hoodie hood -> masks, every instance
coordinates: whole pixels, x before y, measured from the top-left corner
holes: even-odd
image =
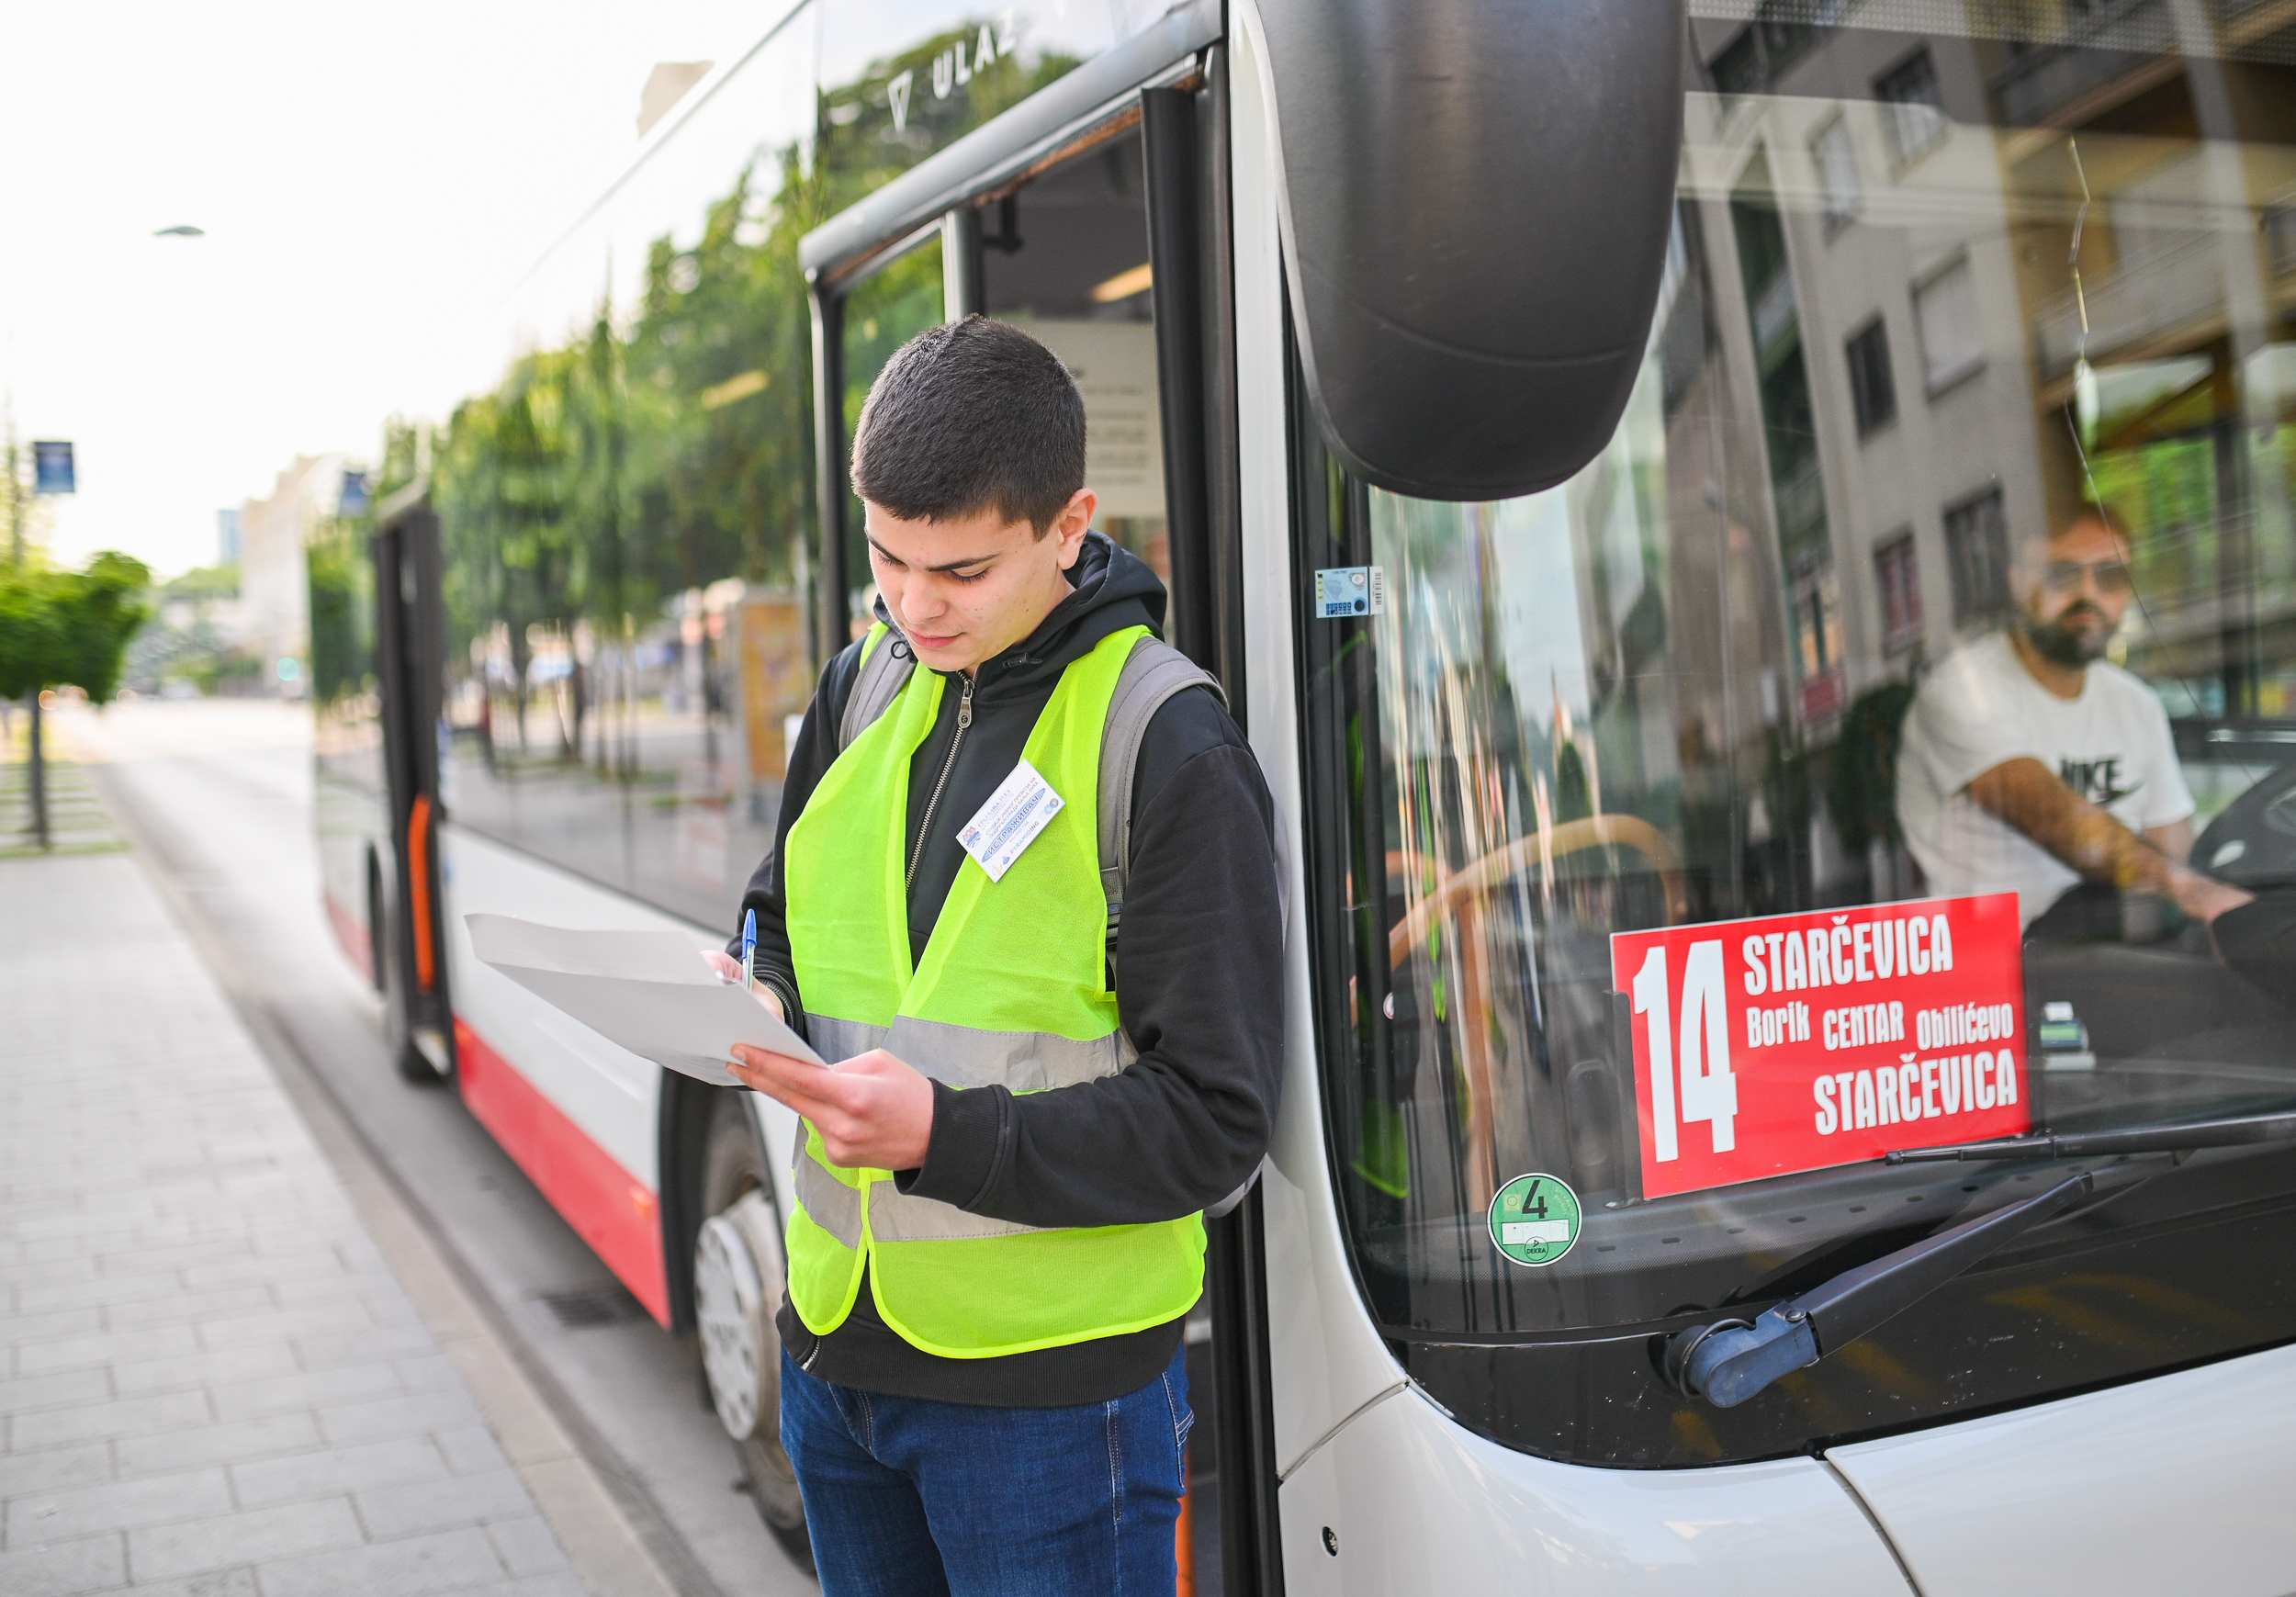
[[[1066,666],[1111,634],[1136,625],[1147,625],[1161,638],[1167,590],[1149,566],[1097,529],[1087,532],[1078,558],[1067,574],[1075,590],[1061,601],[1029,636],[1002,655],[983,662],[975,673],[975,698],[1023,693],[1055,680]],[[875,614],[907,648],[901,632],[881,595],[875,602]]]

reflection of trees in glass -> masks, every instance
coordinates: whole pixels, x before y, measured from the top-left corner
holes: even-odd
[[[758,156],[709,210],[698,242],[682,250],[668,236],[652,245],[633,306],[603,305],[580,337],[520,357],[492,390],[464,401],[439,437],[432,470],[445,549],[450,662],[471,660],[473,642],[506,659],[515,712],[523,721],[537,650],[569,650],[580,671],[589,639],[621,644],[646,630],[679,595],[728,577],[781,584],[803,575],[801,547],[817,524],[813,472],[809,305],[795,251],[802,235],[951,140],[1010,107],[1077,64],[1067,57],[1010,55],[976,64],[965,94],[937,98],[930,86],[934,60],[984,31],[979,18],[872,64],[858,82],[825,90],[812,137]],[[858,376],[862,387],[900,339],[940,316],[939,261],[921,251],[862,286],[884,331]],[[577,753],[587,692],[578,680],[563,740]]]

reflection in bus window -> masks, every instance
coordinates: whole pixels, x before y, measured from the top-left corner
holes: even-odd
[[[1139,135],[1118,136],[983,212],[983,270],[985,313],[1021,326],[1056,353],[1074,376],[1086,403],[1089,433],[1087,479],[1100,500],[1096,524],[1168,580],[1164,471],[1147,234],[1145,183]]]
[[[527,345],[493,388],[465,399],[444,428],[394,432],[375,501],[427,475],[442,524],[448,618],[446,803],[456,822],[706,925],[720,924],[772,836],[788,725],[810,697],[814,669],[803,601],[817,565],[808,290],[794,257],[804,233],[1155,18],[1161,6],[961,6],[934,0],[818,0],[791,9],[726,75],[707,79],[676,107],[636,161],[517,290]],[[886,354],[941,313],[939,244],[928,242],[854,287],[846,315],[851,410]],[[332,649],[322,726],[350,794],[373,782],[367,673],[344,604],[317,616],[316,650]],[[320,560],[313,577],[334,598],[343,562]],[[856,513],[849,569],[864,572]],[[347,526],[344,548],[355,554],[368,524]]]
[[[1322,1034],[1344,1207],[1375,1313],[1395,1328],[1473,1334],[1644,1320],[1751,1291],[1778,1263],[1860,1231],[1877,1203],[1959,1200],[1950,1167],[1851,1164],[1649,1198],[1642,1179],[1658,1108],[1637,1093],[1634,1000],[1612,967],[1613,933],[1918,900],[2016,894],[2023,944],[2022,1108],[2060,1130],[2251,1111],[2296,1099],[2285,994],[2218,961],[2210,924],[2250,894],[2296,883],[2296,545],[2289,467],[2296,437],[2296,258],[2271,242],[2296,183],[2284,67],[2218,60],[2100,88],[2097,62],[1975,39],[1700,19],[1693,27],[1715,88],[1690,92],[1676,231],[1641,376],[1609,448],[1563,486],[1501,504],[1421,502],[1354,482],[1303,433],[1305,567],[1383,567],[1385,614],[1306,623]],[[1605,1222],[1601,1241],[1538,1270],[1508,1264],[1485,1233],[1491,1196],[1525,1170],[1561,1176]],[[1678,1053],[1714,1050],[1743,1130],[1764,1103],[1758,1052],[1804,1023],[1783,1010],[1728,1047],[1684,1020]],[[1902,1040],[1818,1004],[1808,1020],[1823,1049]],[[2119,95],[2109,116],[2068,132],[2048,96]],[[2231,73],[2231,110],[2197,116],[2186,83]],[[1908,1121],[1899,1147],[1953,1135]]]

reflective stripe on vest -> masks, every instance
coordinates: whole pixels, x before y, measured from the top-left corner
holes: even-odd
[[[1065,803],[996,883],[968,856],[961,864],[921,960],[911,965],[904,860],[911,761],[937,720],[945,679],[919,670],[832,764],[788,835],[785,858],[791,952],[817,1052],[836,1060],[881,1046],[951,1087],[1041,1091],[1115,1074],[1133,1061],[1105,973],[1106,914],[1096,826],[1102,734],[1118,679],[1143,627],[1116,633],[1064,669],[1022,753]],[[900,1194],[887,1171],[846,1169],[829,1163],[817,1133],[806,1125],[793,1166],[796,1203],[788,1226],[792,1307],[815,1334],[827,1334],[849,1314],[866,1265],[878,1312],[910,1344],[942,1356],[994,1356],[1144,1329],[1184,1315],[1201,1293],[1204,1238],[1199,1216],[1139,1226],[1039,1229]],[[878,626],[866,649],[885,642]]]

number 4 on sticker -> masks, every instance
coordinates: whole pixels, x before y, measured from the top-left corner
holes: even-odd
[[[1679,1157],[1678,1125],[1710,1124],[1713,1153],[1719,1154],[1735,1149],[1734,1121],[1738,1108],[1724,984],[1722,943],[1717,939],[1695,942],[1688,950],[1683,985],[1680,1038],[1679,1106],[1667,952],[1663,946],[1650,948],[1632,984],[1634,1011],[1644,1018],[1649,1063],[1655,1162],[1671,1162]]]

